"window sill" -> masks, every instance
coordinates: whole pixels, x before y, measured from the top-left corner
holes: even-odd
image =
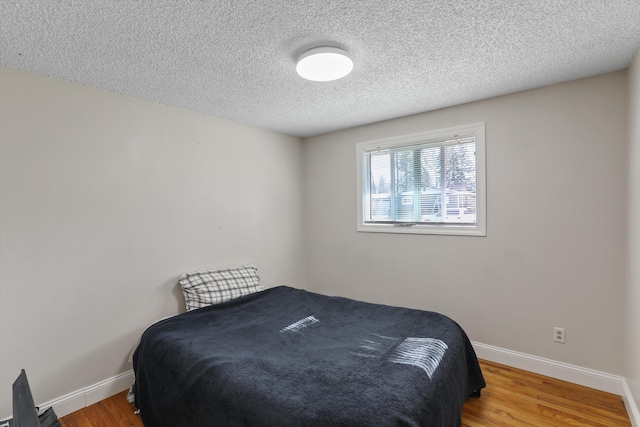
[[[372,232],[385,233],[408,234],[450,235],[467,236],[486,237],[486,229],[477,225],[473,226],[447,225],[424,225],[398,226],[391,224],[358,224],[357,229],[358,232]]]

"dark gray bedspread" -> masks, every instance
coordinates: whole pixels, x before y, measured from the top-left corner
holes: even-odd
[[[484,387],[485,383],[474,352],[464,331],[448,317],[431,312],[371,304],[338,297],[329,297],[283,286],[270,289],[226,303],[191,311],[157,323],[145,331],[134,357],[136,402],[146,427],[252,426],[461,426],[461,406],[471,393]]]

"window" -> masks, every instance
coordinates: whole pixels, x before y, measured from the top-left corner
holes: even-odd
[[[359,143],[356,148],[357,165],[358,231],[434,234],[446,234],[486,236],[485,152],[484,123],[467,125],[382,140]]]

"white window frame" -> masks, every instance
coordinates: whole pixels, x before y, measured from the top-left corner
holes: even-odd
[[[471,124],[423,132],[378,140],[361,142],[356,144],[356,154],[357,220],[357,232],[376,232],[410,234],[428,234],[478,236],[486,236],[486,193],[485,122],[480,122]],[[365,195],[363,185],[364,180],[363,171],[363,161],[364,153],[377,149],[390,149],[432,142],[444,141],[463,136],[474,136],[476,143],[476,223],[467,225],[442,223],[434,224],[413,224],[365,223],[364,200]]]

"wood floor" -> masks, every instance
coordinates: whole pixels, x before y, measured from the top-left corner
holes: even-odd
[[[480,398],[471,398],[464,404],[462,427],[493,426],[515,427],[526,426],[542,427],[587,426],[606,427],[631,426],[621,397],[502,365],[481,360],[481,365],[487,384]],[[143,426],[139,416],[134,414],[134,407],[126,401],[126,391],[59,419],[63,427],[92,427]]]

